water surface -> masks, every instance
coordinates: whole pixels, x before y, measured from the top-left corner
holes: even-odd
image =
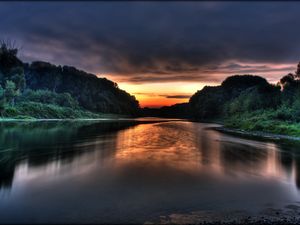
[[[243,210],[252,215],[266,208],[299,207],[300,196],[298,188],[300,184],[299,175],[300,169],[299,144],[293,143],[278,143],[249,140],[220,133],[211,129],[215,124],[196,123],[185,121],[162,121],[148,122],[140,121],[66,122],[14,122],[0,123],[0,223],[143,223],[147,221],[159,221],[166,216],[176,214],[187,214],[191,212],[217,212]]]

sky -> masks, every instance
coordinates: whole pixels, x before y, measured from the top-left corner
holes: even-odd
[[[207,85],[218,85],[228,76],[236,74],[253,74],[262,76],[272,83],[276,83],[283,75],[296,70],[296,65],[300,60],[300,2],[164,2],[154,1],[102,2],[0,2],[0,40],[8,39],[16,41],[17,45],[21,49],[19,55],[24,62],[41,61],[46,61],[59,65],[70,65],[95,74],[99,77],[106,77],[118,83],[120,88],[136,96],[142,106],[156,107],[178,103],[187,102],[190,96]]]

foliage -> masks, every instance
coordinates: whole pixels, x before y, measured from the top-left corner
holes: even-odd
[[[33,90],[43,89],[44,90],[48,90],[59,93],[67,92],[78,101],[79,105],[85,109],[97,112],[110,113],[125,114],[136,115],[139,109],[139,105],[137,100],[126,92],[118,88],[117,84],[104,78],[99,78],[94,75],[75,69],[77,68],[66,66],[56,66],[49,63],[41,62],[33,62],[32,64],[25,67],[26,86]]]
[[[200,91],[199,91],[191,97],[189,102],[191,109],[193,117],[197,119],[202,119],[213,118],[221,114],[224,95],[222,88],[218,87],[212,87],[206,86]]]
[[[5,98],[4,93],[5,95],[5,90],[3,89],[1,85],[0,86],[0,114],[2,117],[2,114],[5,109]]]
[[[237,97],[244,91],[252,87],[257,86],[263,86],[267,85],[267,81],[263,78],[257,76],[247,75],[241,76],[243,75],[234,75],[236,76],[229,77],[224,81],[221,86],[210,87],[206,86],[201,90],[195,93],[190,99],[189,103],[191,108],[192,116],[196,119],[209,119],[219,117],[223,115],[224,111],[228,104],[231,100]]]
[[[7,75],[7,79],[8,79],[14,82],[16,86],[16,89],[20,90],[22,92],[25,88],[25,82],[24,69],[21,67],[15,67],[10,70],[10,71]]]
[[[23,94],[18,100],[20,102],[28,102],[26,101],[35,102],[39,102],[45,104],[51,104],[66,107],[75,108],[79,108],[79,105],[77,100],[72,97],[69,93],[62,93],[60,94],[46,90],[39,90],[35,91],[28,89]]]
[[[297,66],[297,69],[295,73],[295,77],[300,78],[300,61]]]
[[[18,49],[8,43],[1,41],[0,46],[0,69],[4,74],[7,73],[14,67],[22,66],[22,62],[17,58]]]
[[[222,82],[221,87],[235,96],[235,95],[240,93],[242,91],[250,87],[261,85],[265,85],[268,84],[266,80],[266,79],[263,78],[258,76],[250,75],[235,75],[227,78]]]
[[[6,82],[4,95],[6,100],[9,104],[13,106],[15,103],[15,99],[20,93],[15,84],[13,81],[7,80]]]
[[[99,78],[96,76],[69,66],[56,66],[46,62],[34,62],[30,64],[26,64],[19,60],[17,56],[18,50],[12,42],[0,42],[0,86],[2,86],[0,90],[0,111],[2,116],[16,116],[20,115],[25,116],[24,112],[27,112],[29,116],[36,115],[41,119],[43,114],[38,114],[36,110],[41,110],[45,113],[43,118],[53,117],[53,114],[59,117],[64,117],[68,114],[81,117],[84,110],[86,114],[93,117],[99,113],[114,114],[137,115],[140,109],[139,104],[135,97],[118,88],[117,84],[104,78]],[[65,113],[60,112],[60,108],[66,109]],[[75,112],[70,112],[71,108]],[[26,110],[21,112],[19,109]],[[44,103],[44,106],[39,105]]]
[[[245,75],[233,76],[226,79],[220,86],[212,87],[206,87],[194,94],[191,98],[189,102],[194,118],[199,120],[204,119],[223,119],[225,126],[252,131],[261,131],[281,134],[296,135],[300,136],[300,81],[299,77],[300,69],[300,63],[295,74],[291,73],[282,77],[277,85],[271,85],[264,79],[257,76]]]
[[[239,96],[228,102],[225,108],[224,113],[228,115],[233,115],[237,113],[249,112],[261,109],[277,108],[280,104],[281,103],[280,98],[280,88],[269,84],[265,84],[263,85],[255,86],[247,89],[241,92]]]
[[[169,106],[164,106],[160,108],[147,108],[147,107],[142,109],[141,116],[145,116],[145,117],[149,116],[154,117],[173,118],[189,118],[190,116],[190,111],[189,104],[187,103],[180,103],[178,104],[177,104]]]
[[[240,115],[235,115],[234,117],[230,117],[225,120],[225,126],[244,130],[253,131],[257,131],[268,132],[278,134],[283,134],[287,135],[300,136],[300,123],[295,121],[293,122],[286,120],[278,119],[278,113],[283,113],[281,112],[270,110],[259,110],[251,113],[247,113]],[[285,115],[287,114],[282,114]]]
[[[51,104],[44,104],[36,102],[22,102],[13,107],[14,106],[8,106],[3,113],[3,116],[13,118],[28,117],[40,119],[48,118],[49,119],[65,119],[86,118],[100,118],[104,116],[99,114],[89,112],[85,110],[75,109],[68,107],[63,107]]]

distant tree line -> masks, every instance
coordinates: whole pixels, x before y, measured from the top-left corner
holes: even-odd
[[[105,78],[101,78],[69,66],[56,66],[46,62],[40,62],[24,63],[17,57],[18,49],[12,47],[4,42],[0,42],[0,113],[4,116],[17,115],[19,110],[24,111],[21,105],[28,105],[28,103],[37,103],[29,105],[37,110],[38,107],[44,107],[40,104],[46,104],[52,106],[51,110],[56,110],[56,107],[65,107],[78,110],[87,110],[93,113],[109,113],[127,115],[137,115],[140,109],[138,101],[132,96],[123,90],[119,89],[117,84]]]
[[[300,62],[295,73],[290,73],[280,79],[277,84],[270,84],[262,77],[250,75],[237,75],[229,77],[223,81],[221,85],[211,87],[207,86],[193,95],[189,100],[190,114],[191,118],[198,120],[217,120],[225,122],[225,125],[248,130],[254,130],[296,135],[300,135]]]
[[[221,122],[226,126],[245,130],[271,132],[281,134],[286,134],[300,136],[300,62],[295,72],[283,76],[277,84],[271,84],[265,79],[259,76],[251,75],[235,75],[227,78],[218,86],[206,86],[191,96],[188,103],[176,104],[172,106],[162,107],[157,109],[149,108],[145,108],[141,111],[143,116],[153,116],[175,118],[186,118],[198,121],[212,121]]]
[[[190,111],[189,104],[187,103],[180,103],[173,105],[169,106],[165,106],[158,108],[152,108],[146,107],[142,109],[140,114],[141,116],[145,116],[169,118],[176,118],[189,119],[190,117]]]
[[[56,66],[49,63],[41,62],[33,62],[32,64],[24,66],[26,82],[29,89],[36,90],[42,89],[51,91],[55,93],[61,93],[66,92],[73,96],[83,108],[93,111],[106,113],[129,114],[136,114],[139,107],[139,104],[135,97],[120,89],[119,89],[117,84],[105,78],[99,78],[94,75],[75,69],[77,68],[66,66]]]
[[[215,86],[211,87],[207,86],[193,95],[190,99],[189,103],[192,110],[192,117],[198,119],[209,119],[226,115],[229,113],[233,113],[245,111],[252,111],[259,108],[276,107],[278,104],[277,100],[280,94],[280,87],[269,84],[264,78],[258,76],[248,75],[235,75],[224,80],[220,86]]]

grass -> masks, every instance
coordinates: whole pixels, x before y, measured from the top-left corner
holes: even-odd
[[[121,115],[114,114],[110,114],[96,113],[81,109],[76,108],[76,109],[68,107],[64,107],[51,104],[46,104],[34,102],[23,102],[13,106],[7,106],[3,112],[1,119],[4,120],[16,119],[19,120],[45,119],[95,119],[106,118],[113,119],[120,118]]]
[[[239,129],[247,131],[258,131],[271,133],[276,134],[280,134],[294,136],[300,136],[300,123],[295,121],[289,120],[284,120],[278,119],[278,112],[273,110],[274,111],[268,110],[270,111],[263,110],[260,110],[249,113],[245,113],[240,115],[232,116],[224,120],[224,127]]]

